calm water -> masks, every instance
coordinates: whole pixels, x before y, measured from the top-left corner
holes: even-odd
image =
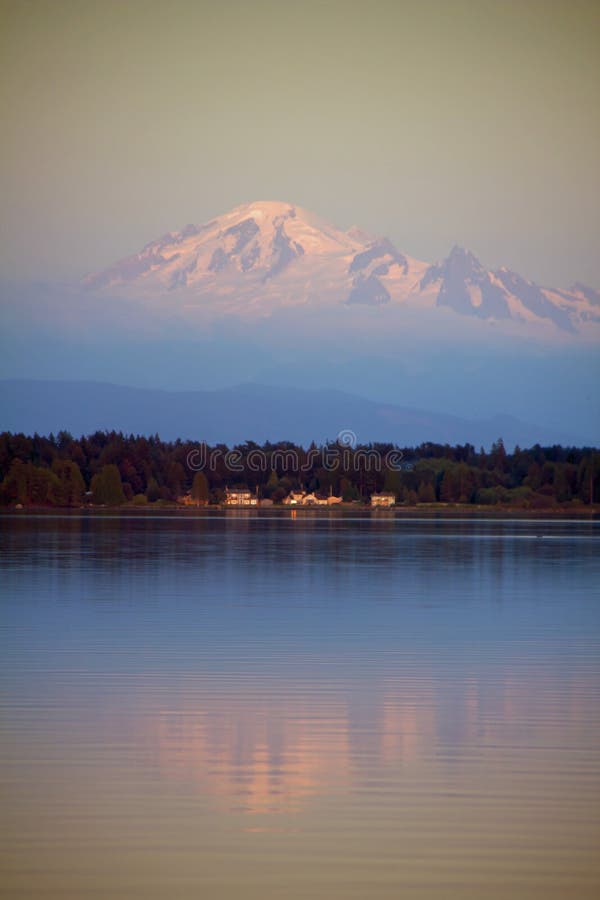
[[[207,517],[14,516],[0,519],[2,562],[0,676],[1,791],[0,845],[2,897],[19,898],[338,898],[597,898],[600,894],[600,526],[597,522],[404,521],[382,514],[360,518],[232,513]]]

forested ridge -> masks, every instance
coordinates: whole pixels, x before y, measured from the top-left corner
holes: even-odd
[[[260,445],[250,442],[231,448],[222,445],[204,448],[202,472],[197,470],[198,443],[182,441],[164,442],[158,436],[148,437],[101,431],[78,439],[66,432],[46,436],[0,433],[0,503],[5,506],[65,507],[164,504],[179,502],[187,495],[192,502],[217,504],[223,501],[226,487],[246,487],[261,498],[280,503],[292,489],[339,496],[345,501],[368,502],[372,492],[393,491],[399,504],[453,503],[533,509],[578,506],[600,500],[600,452],[593,448],[535,446],[508,452],[500,438],[488,452],[468,444],[455,446],[427,443],[414,447],[396,448],[389,444],[373,444],[344,448],[330,446],[305,448],[286,442]]]

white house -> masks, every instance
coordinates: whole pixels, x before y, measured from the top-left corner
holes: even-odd
[[[322,506],[331,505],[342,502],[342,498],[330,495],[326,497],[317,495],[313,492],[310,493],[293,491],[283,500],[283,504],[297,506]]]
[[[232,506],[258,506],[258,500],[257,496],[247,489],[232,489],[226,488],[225,495],[225,504]]]
[[[396,501],[396,497],[394,493],[390,492],[383,492],[379,493],[371,494],[371,506],[376,507],[390,507],[395,505]]]

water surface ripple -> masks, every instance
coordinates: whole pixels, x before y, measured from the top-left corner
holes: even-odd
[[[200,516],[1,516],[0,749],[1,760],[0,893],[11,900],[111,898],[362,898],[595,898],[600,896],[600,524],[591,521],[403,520],[394,516],[262,515],[251,512]]]

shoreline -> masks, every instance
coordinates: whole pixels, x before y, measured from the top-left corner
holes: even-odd
[[[291,518],[320,516],[340,519],[352,515],[401,519],[408,518],[454,519],[458,518],[537,519],[600,519],[600,504],[538,509],[462,504],[421,504],[416,506],[372,507],[367,504],[341,504],[333,506],[271,506],[267,507],[253,506],[213,505],[193,507],[175,504],[136,506],[127,504],[118,506],[47,507],[42,506],[12,507],[0,507],[0,516],[14,518],[31,515],[43,517],[86,516],[95,517],[118,516],[135,518],[149,516],[169,517],[175,514],[179,517],[192,518],[220,517],[224,514],[244,515],[268,518]]]

